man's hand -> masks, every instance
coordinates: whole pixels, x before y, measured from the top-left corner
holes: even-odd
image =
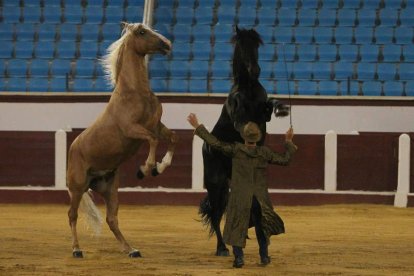
[[[288,142],[292,142],[292,141],[294,134],[293,129],[291,126],[286,133],[285,138],[286,141]]]
[[[196,114],[192,113],[190,113],[187,118],[187,121],[195,128],[197,128],[200,124],[199,125],[198,120]]]

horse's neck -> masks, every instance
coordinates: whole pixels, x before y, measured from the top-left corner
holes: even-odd
[[[125,48],[123,52],[119,58],[121,59],[118,70],[116,88],[121,88],[119,92],[122,93],[137,94],[143,94],[143,95],[151,93],[148,76],[147,69],[145,62],[145,56],[138,55],[132,51]]]

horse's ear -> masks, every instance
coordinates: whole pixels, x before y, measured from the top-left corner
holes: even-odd
[[[120,25],[121,25],[121,29],[124,30],[126,28],[128,28],[126,27],[130,24],[129,23],[122,21]]]
[[[235,31],[238,36],[240,30],[240,28],[239,30],[238,25],[235,25]]]

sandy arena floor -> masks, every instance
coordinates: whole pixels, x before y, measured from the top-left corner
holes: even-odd
[[[265,268],[259,265],[258,251],[253,228],[249,233],[250,237],[245,250],[245,267],[241,269],[232,268],[232,257],[214,257],[215,245],[215,238],[209,239],[206,231],[198,220],[197,207],[157,206],[120,206],[119,216],[121,229],[129,242],[142,252],[143,258],[133,259],[121,253],[117,242],[105,224],[101,237],[92,237],[82,220],[78,228],[81,248],[84,252],[84,259],[72,259],[70,230],[67,221],[67,205],[0,205],[0,275],[413,275],[414,267],[414,208],[400,209],[389,206],[363,205],[347,205],[308,207],[279,207],[278,212],[285,221],[287,233],[271,238],[270,254],[273,262]]]

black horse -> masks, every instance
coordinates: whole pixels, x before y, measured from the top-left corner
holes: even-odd
[[[219,139],[228,142],[244,142],[239,133],[240,128],[249,121],[256,122],[264,135],[266,132],[266,122],[270,121],[273,111],[277,117],[283,117],[288,115],[289,109],[277,100],[268,98],[266,91],[259,81],[260,69],[258,62],[258,49],[263,43],[259,34],[254,29],[239,29],[236,25],[235,29],[236,33],[231,40],[234,45],[233,64],[232,63],[233,74],[233,86],[223,106],[221,114],[211,133]],[[226,208],[229,191],[229,187],[228,183],[231,178],[232,163],[230,158],[215,150],[205,143],[202,150],[204,165],[204,184],[208,192],[207,196],[200,204],[200,208],[199,212],[205,225],[209,226],[210,234],[216,233],[217,239],[217,256],[228,256],[229,252],[223,241],[220,226],[221,220]],[[263,145],[265,137],[263,134],[258,144]]]

